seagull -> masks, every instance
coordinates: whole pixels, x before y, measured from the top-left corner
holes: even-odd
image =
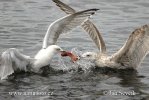
[[[57,20],[50,24],[43,40],[43,44],[41,50],[36,54],[34,58],[33,58],[29,56],[25,55],[19,51],[19,50],[15,48],[11,48],[3,52],[2,53],[0,57],[0,76],[1,80],[5,79],[10,75],[13,73],[15,73],[15,71],[19,69],[20,70],[26,71],[30,70],[34,72],[39,72],[40,68],[44,67],[45,66],[49,65],[49,63],[53,56],[60,53],[63,53],[64,51],[62,48],[57,45],[56,44],[58,37],[59,39],[60,34],[64,33],[68,33],[69,32],[78,26],[82,23],[89,18],[90,18],[91,15],[95,14],[95,12],[99,9],[90,9],[86,10],[74,13],[63,17]]]
[[[82,57],[92,61],[94,61],[95,65],[98,67],[107,67],[119,69],[136,69],[141,63],[147,54],[148,54],[149,50],[149,25],[144,25],[134,30],[129,37],[125,43],[120,50],[119,50],[115,53],[113,55],[109,56],[107,54],[103,53],[87,52],[83,54],[82,53]]]
[[[82,26],[87,33],[88,33],[93,41],[96,45],[99,50],[99,52],[87,52],[82,54],[81,57],[81,58],[85,58],[85,59],[89,60],[94,63],[96,67],[106,67],[120,69],[128,69],[126,68],[136,69],[141,63],[145,57],[148,53],[149,49],[149,25],[144,25],[139,28],[135,29],[131,34],[128,39],[119,51],[110,56],[108,55],[106,50],[106,46],[102,37],[101,34],[96,27],[91,21],[87,20],[86,22],[82,23]],[[57,6],[67,14],[72,14],[76,12],[74,9],[62,2],[58,0],[53,0],[53,2],[55,2]]]

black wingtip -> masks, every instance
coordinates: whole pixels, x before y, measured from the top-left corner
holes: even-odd
[[[101,10],[96,8],[94,10],[96,11]]]
[[[53,2],[57,2],[59,0],[52,0]]]
[[[91,12],[93,13],[90,14],[93,15],[97,12],[96,11],[100,10],[101,9],[94,8],[92,9],[88,9],[94,11],[96,12]]]
[[[57,4],[58,3],[63,3],[61,1],[57,0],[52,0],[53,2]]]
[[[87,9],[87,10],[76,12],[78,13],[74,13],[77,14],[84,13],[90,15],[94,15],[95,14],[97,10],[100,10],[98,9]]]
[[[97,11],[101,9],[94,8],[92,9],[89,10]]]

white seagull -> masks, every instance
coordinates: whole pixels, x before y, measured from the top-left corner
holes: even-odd
[[[119,69],[123,69],[130,68],[135,69],[140,65],[142,61],[148,53],[149,49],[149,25],[145,25],[133,31],[126,42],[121,49],[114,54],[110,56],[109,57],[106,51],[106,46],[101,35],[101,34],[96,27],[91,21],[88,20],[82,24],[82,26],[88,33],[98,48],[99,50],[100,51],[96,53],[94,52],[87,52],[83,54],[82,53],[82,57],[94,62],[97,68],[98,67],[107,67]],[[76,12],[74,9],[69,6],[58,0],[53,0],[53,2],[55,2],[57,6],[59,6],[64,12],[68,14],[72,14]]]
[[[51,24],[48,29],[43,40],[43,42],[42,49],[36,54],[34,58],[32,58],[21,53],[18,49],[14,48],[11,48],[2,53],[0,59],[0,76],[1,80],[7,78],[7,76],[13,73],[17,70],[19,69],[20,70],[28,71],[29,68],[31,71],[38,72],[41,67],[47,66],[54,55],[59,53],[63,52],[63,49],[57,45],[55,45],[57,41],[58,37],[59,39],[60,34],[69,32],[70,31],[78,26],[86,20],[98,10],[99,9],[88,9],[90,10],[86,10],[82,11],[72,14],[69,15],[59,19],[52,23]]]

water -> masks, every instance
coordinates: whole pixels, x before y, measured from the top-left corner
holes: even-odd
[[[46,100],[50,99],[59,100],[75,99],[82,100],[144,100],[149,98],[149,66],[149,57],[147,56],[139,68],[137,68],[137,71],[123,71],[121,72],[117,71],[111,72],[111,71],[103,73],[100,71],[92,71],[88,73],[80,72],[62,72],[64,71],[56,72],[52,72],[46,76],[42,75],[34,74],[28,74],[28,73],[19,75],[13,80],[0,83],[0,100]],[[34,56],[41,47],[43,37],[49,24],[59,18],[66,15],[58,9],[52,1],[48,0],[0,0],[0,50],[1,52],[9,48],[17,48],[23,50],[24,53],[28,55]],[[97,8],[101,9],[96,15],[92,17],[91,21],[92,20],[100,30],[104,39],[106,43],[109,54],[116,52],[124,43],[132,31],[136,28],[140,26],[145,24],[149,24],[149,0],[109,0],[62,0],[66,3],[72,6],[78,10],[90,8]],[[58,45],[65,49],[70,51],[72,48],[76,47],[82,51],[96,51],[98,50],[87,34],[81,28],[77,28],[77,29],[70,33],[71,34],[62,35],[58,42]],[[12,96],[8,93],[13,91],[16,92],[35,92],[40,91],[47,92],[47,91],[51,93],[51,95],[34,96],[32,95],[18,95]],[[131,92],[136,94],[134,95],[114,95],[108,94],[107,96],[106,90],[109,94],[112,91],[123,92]],[[54,60],[55,64],[51,65],[54,67],[59,67],[56,60]],[[73,66],[70,63],[69,66]]]

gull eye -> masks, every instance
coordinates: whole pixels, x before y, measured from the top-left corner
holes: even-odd
[[[56,48],[57,51],[60,51],[60,48]]]
[[[88,55],[85,56],[90,57],[89,53]]]

